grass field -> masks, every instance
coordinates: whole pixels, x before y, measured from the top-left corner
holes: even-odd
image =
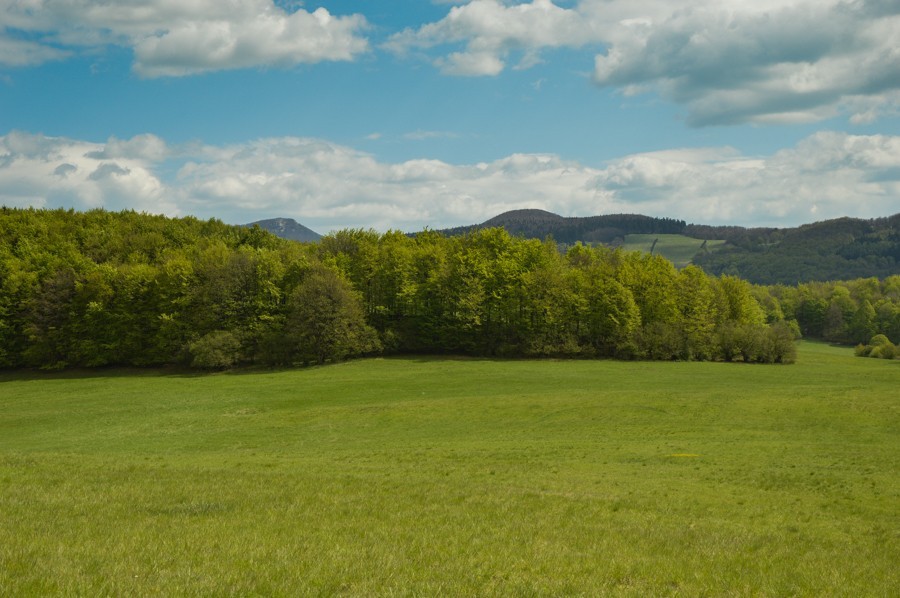
[[[629,251],[642,251],[648,254],[653,247],[654,254],[658,254],[673,262],[677,268],[682,268],[691,263],[703,244],[703,240],[675,234],[631,234],[625,236],[625,241],[622,247]],[[724,244],[723,240],[709,240],[706,249],[711,250]],[[654,249],[653,240],[658,240]]]
[[[611,361],[502,361],[459,359],[377,359],[303,370],[191,376],[167,372],[0,373],[0,595],[611,595],[896,596],[900,581],[900,362],[855,358],[850,350],[802,342],[796,366],[699,363],[627,363]]]

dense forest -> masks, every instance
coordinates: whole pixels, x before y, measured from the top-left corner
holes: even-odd
[[[820,280],[846,280],[871,277],[883,278],[900,273],[900,214],[889,217],[868,220],[844,218],[814,223],[795,228],[752,228],[687,224],[682,220],[627,214],[619,214],[577,218],[560,216],[541,210],[517,210],[501,214],[481,224],[439,231],[448,236],[464,234],[487,228],[502,227],[513,235],[542,240],[549,237],[566,246],[578,242],[589,244],[621,245],[628,234],[679,234],[702,240],[722,240],[726,243],[714,249],[701,251],[692,261],[714,275],[729,274],[756,284],[790,284]]]
[[[780,285],[754,287],[754,294],[770,315],[798,322],[802,334],[807,337],[841,344],[864,345],[877,335],[882,335],[889,339],[900,340],[900,275],[894,275],[884,279],[870,278],[841,281],[813,282],[792,286]],[[886,349],[881,356],[888,357]]]
[[[791,284],[820,280],[845,280],[867,277],[883,278],[900,273],[900,213],[891,217],[869,220],[843,218],[810,224],[791,229],[743,229],[735,227],[712,227],[688,226],[684,234],[705,239],[723,239],[727,241],[721,249],[696,256],[693,262],[713,274],[731,274],[759,284]]]
[[[765,289],[728,275],[712,277],[692,265],[680,271],[662,257],[577,244],[562,254],[553,242],[514,237],[501,228],[483,229],[455,238],[428,231],[412,237],[398,232],[347,230],[327,235],[318,244],[286,241],[261,229],[229,226],[215,220],[177,219],[133,213],[24,210],[1,208],[0,213],[0,367],[43,367],[186,364],[201,367],[225,367],[237,364],[283,365],[326,362],[351,356],[400,352],[506,356],[560,356],[791,362],[797,333],[850,342],[864,342],[877,333],[900,339],[900,277]]]

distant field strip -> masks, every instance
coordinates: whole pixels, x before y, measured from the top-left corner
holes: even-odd
[[[630,251],[642,251],[649,254],[653,248],[653,254],[658,254],[673,262],[677,268],[682,268],[690,264],[703,245],[703,240],[675,234],[630,234],[625,237],[623,248]],[[705,248],[710,251],[726,243],[722,240],[708,240]],[[655,247],[653,247],[654,240],[658,240]]]
[[[802,342],[796,366],[705,363],[404,358],[365,360],[327,367],[205,375],[119,370],[78,373],[0,373],[0,595],[358,595],[889,596],[900,586],[900,362],[855,358],[850,350]]]

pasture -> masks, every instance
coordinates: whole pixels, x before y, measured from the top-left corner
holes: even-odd
[[[654,254],[658,254],[673,262],[678,269],[683,268],[690,264],[703,245],[703,240],[676,234],[630,234],[625,236],[623,248],[629,251],[641,251],[645,253],[650,253],[652,248]],[[725,244],[724,240],[708,240],[706,246],[707,250],[712,251]],[[656,247],[652,246],[656,239]]]
[[[900,362],[855,358],[851,350],[801,342],[797,365],[786,366],[704,363],[406,358],[375,359],[307,369],[197,375],[170,371],[12,372],[0,374],[0,595],[622,595],[805,595],[889,596],[900,586]]]

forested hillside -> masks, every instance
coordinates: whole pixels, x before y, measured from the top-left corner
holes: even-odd
[[[559,243],[569,245],[579,242],[618,246],[626,243],[626,236],[642,234],[679,234],[693,239],[725,242],[705,245],[691,260],[712,275],[730,274],[757,284],[797,284],[803,282],[877,277],[881,278],[900,273],[900,214],[885,218],[867,220],[844,218],[805,225],[797,228],[752,228],[687,224],[682,220],[634,215],[610,215],[581,218],[567,218],[540,210],[517,210],[499,215],[481,224],[441,231],[448,235],[464,234],[485,228],[500,227],[515,235],[542,240],[550,237]]]
[[[611,356],[623,358],[791,361],[793,354],[792,327],[776,303],[761,305],[749,284],[732,276],[710,277],[694,266],[679,270],[659,256],[577,245],[562,255],[555,244],[513,237],[501,228],[485,229],[452,239],[433,232],[411,236],[348,229],[325,237],[317,245],[284,241],[260,229],[227,226],[219,222],[124,213],[0,209],[0,214],[0,365],[41,367],[185,364],[215,368],[240,363],[278,364],[319,363],[354,355],[396,351],[517,356]]]
[[[563,217],[543,210],[528,209],[505,212],[481,224],[439,231],[448,236],[460,235],[482,229],[500,227],[513,235],[542,240],[551,237],[558,243],[573,244],[577,242],[610,244],[621,243],[627,234],[681,234],[686,225],[685,221],[631,214],[621,214],[584,217]]]
[[[900,214],[886,218],[867,220],[844,218],[805,225],[794,229],[744,229],[732,227],[710,227],[688,226],[685,233],[699,238],[724,239],[728,242],[718,250],[698,254],[693,262],[713,274],[733,274],[759,284],[793,284],[812,281],[843,280],[865,277],[884,277],[900,274]]]

